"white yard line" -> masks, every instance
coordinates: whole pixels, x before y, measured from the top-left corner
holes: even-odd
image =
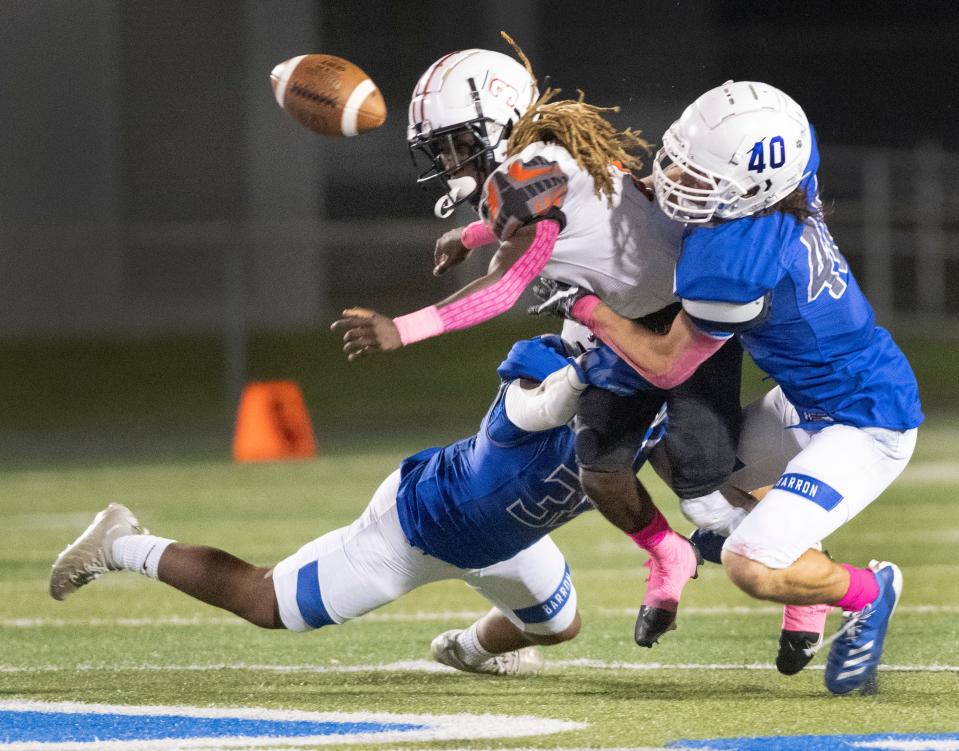
[[[176,664],[97,664],[8,666],[0,665],[0,673],[63,672],[92,672],[96,671],[115,672],[139,671],[162,672],[191,672],[221,670],[264,672],[282,674],[324,674],[378,672],[455,673],[454,669],[426,660],[411,660],[386,663],[350,665],[335,664],[321,665],[277,665],[246,663]],[[684,663],[607,661],[581,658],[569,660],[549,660],[546,665],[551,669],[574,668],[587,668],[593,670],[655,671],[773,671],[776,667],[770,663]],[[903,664],[899,665],[880,665],[879,670],[886,672],[921,672],[926,673],[959,672],[959,665],[929,664],[931,665]],[[806,670],[824,670],[824,665],[811,665]]]
[[[899,479],[903,483],[921,484],[950,483],[959,482],[959,463],[947,461],[937,462],[916,462],[909,464]]]
[[[0,618],[0,628],[22,629],[56,627],[126,627],[240,625],[249,625],[241,619],[230,616],[187,617],[181,616],[151,617],[79,618],[74,619],[42,617],[30,618]],[[488,611],[420,611],[405,613],[370,613],[357,620],[364,622],[396,622],[471,621],[483,615]],[[746,616],[778,614],[782,612],[781,606],[719,606],[684,606],[680,612],[686,616]],[[906,604],[898,606],[897,612],[915,614],[950,614],[959,613],[959,605]],[[637,608],[598,608],[596,612],[604,616],[635,616]]]

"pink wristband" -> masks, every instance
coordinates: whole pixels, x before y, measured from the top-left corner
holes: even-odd
[[[441,334],[444,330],[444,325],[437,308],[433,305],[415,312],[395,318],[393,322],[399,333],[402,344],[406,345]]]
[[[464,247],[470,250],[490,244],[497,240],[491,229],[482,221],[475,221],[464,228],[461,234],[460,240]]]
[[[600,298],[594,295],[588,295],[581,298],[574,303],[571,311],[575,320],[588,327],[592,328],[592,314],[600,302]]]

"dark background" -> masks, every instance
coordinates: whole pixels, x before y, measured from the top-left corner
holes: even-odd
[[[440,282],[430,276],[431,241],[449,225],[432,218],[432,198],[417,190],[405,146],[406,104],[416,78],[436,58],[457,48],[482,47],[511,53],[497,32],[507,29],[529,56],[537,74],[573,97],[579,87],[594,104],[622,106],[615,123],[640,128],[653,143],[692,99],[728,79],[766,80],[793,95],[817,128],[823,155],[822,178],[832,229],[883,321],[930,367],[924,398],[949,409],[959,398],[949,363],[959,322],[959,157],[954,142],[959,116],[959,6],[951,1],[904,4],[696,2],[390,2],[66,0],[0,0],[0,457],[59,456],[153,448],[159,435],[180,446],[180,435],[208,435],[211,446],[223,447],[240,386],[250,378],[289,376],[303,381],[309,404],[321,420],[349,432],[359,424],[419,423],[425,431],[469,424],[487,396],[498,351],[510,338],[539,328],[518,313],[504,324],[448,337],[379,363],[346,368],[325,328],[343,306],[361,303],[395,315],[438,300],[482,269],[482,258]],[[277,62],[308,51],[338,54],[360,65],[380,86],[391,112],[383,128],[354,139],[326,139],[304,131],[275,106],[267,75]],[[398,391],[381,396],[384,378]]]

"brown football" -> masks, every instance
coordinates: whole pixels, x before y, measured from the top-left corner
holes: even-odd
[[[379,89],[366,73],[352,63],[339,57],[323,54],[310,54],[295,57],[277,64],[271,72],[271,83],[277,103],[303,126],[320,134],[338,136],[354,136],[380,126],[386,120],[386,105]]]

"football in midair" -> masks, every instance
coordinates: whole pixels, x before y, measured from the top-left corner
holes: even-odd
[[[320,134],[336,136],[354,136],[380,126],[386,120],[386,105],[379,89],[366,73],[352,63],[337,56],[322,54],[310,54],[298,56],[277,64],[271,72],[271,84],[277,103],[303,126]]]

